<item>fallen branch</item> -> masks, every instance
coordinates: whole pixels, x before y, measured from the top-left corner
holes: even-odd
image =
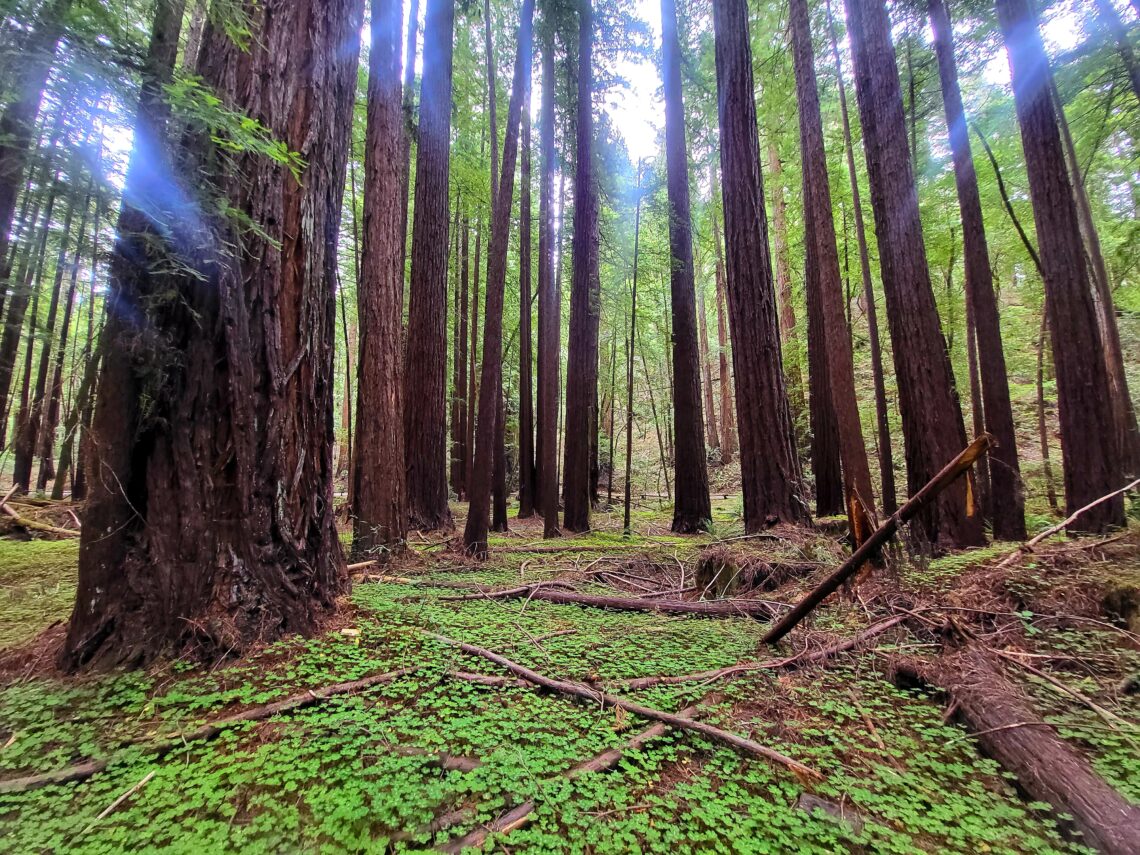
[[[878,623],[842,641],[817,651],[803,653],[783,659],[743,663],[719,669],[681,675],[644,677],[620,682],[626,690],[638,690],[661,684],[675,684],[689,682],[710,682],[739,674],[771,669],[785,669],[823,662],[835,655],[855,648],[866,641],[879,635],[907,619],[910,615],[897,615]]]
[[[13,519],[16,524],[24,528],[69,537],[80,537],[80,531],[66,529],[23,517],[14,510],[8,503],[0,503],[0,511]]]
[[[636,597],[605,596],[547,590],[538,586],[530,585],[500,590],[484,590],[468,595],[441,597],[440,601],[465,601],[483,599],[523,598],[529,600],[540,600],[560,604],[569,604],[628,611],[643,611],[677,614],[691,614],[715,617],[745,616],[760,619],[770,619],[774,614],[776,608],[784,605],[758,600],[734,600],[730,599],[714,601],[649,600]],[[547,583],[548,587],[555,583]]]
[[[820,773],[795,760],[752,740],[682,715],[670,713],[641,705],[623,698],[607,694],[582,683],[550,678],[489,650],[426,631],[427,636],[447,645],[455,647],[467,653],[481,657],[501,666],[526,681],[558,693],[581,698],[605,707],[620,708],[632,714],[698,733],[714,741],[731,747],[744,753],[770,760],[786,767],[803,779],[822,779]]]
[[[773,644],[782,638],[855,573],[893,536],[899,527],[907,522],[928,505],[947,487],[971,467],[976,460],[994,443],[990,434],[984,434],[976,439],[887,520],[838,568],[780,619],[764,637],[764,643]]]
[[[213,721],[164,739],[153,740],[149,739],[127,741],[123,748],[141,748],[160,757],[192,741],[212,739],[225,730],[238,724],[265,720],[275,715],[311,705],[329,698],[354,692],[392,681],[413,672],[413,667],[399,670],[299,693],[276,702],[249,709],[237,714]],[[49,785],[86,780],[124,758],[126,753],[119,753],[107,759],[89,761],[46,773],[0,781],[0,794],[22,793]]]
[[[540,542],[498,547],[494,550],[498,553],[538,553],[543,554],[585,552],[607,552],[621,550],[641,550],[645,549],[645,544],[630,544],[618,543],[596,544],[585,544],[569,542],[564,542],[560,544],[545,544]]]
[[[480,847],[489,835],[496,833],[507,833],[527,823],[536,807],[534,800],[527,800],[502,814],[491,823],[473,830],[463,837],[440,847],[441,851],[449,853],[459,853],[467,849]],[[572,767],[565,775],[569,780],[589,772],[602,772],[613,768],[626,753],[639,749],[647,743],[664,735],[670,729],[665,723],[657,723],[638,733],[621,746],[608,749],[595,756]],[[680,711],[678,715],[690,717],[696,713],[696,707],[689,707]]]
[[[1095,507],[1120,495],[1140,486],[1140,478],[1119,489],[1099,498],[1079,509],[1060,523],[1041,532],[1025,543],[1021,545],[1012,553],[997,565],[995,569],[1001,570],[1013,564],[1026,554],[1032,552],[1035,546],[1044,540],[1060,532],[1072,524],[1083,514]]]

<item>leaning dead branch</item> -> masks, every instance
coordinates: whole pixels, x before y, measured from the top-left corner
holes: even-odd
[[[795,760],[752,740],[685,716],[647,707],[629,700],[605,693],[583,683],[560,680],[543,675],[490,650],[433,633],[427,632],[427,636],[445,644],[491,661],[530,683],[558,693],[580,698],[605,707],[620,708],[629,713],[664,723],[670,726],[691,731],[750,755],[763,758],[784,766],[803,779],[822,779],[820,773]]]
[[[885,522],[838,568],[780,619],[764,637],[764,643],[773,644],[781,639],[856,572],[906,523],[928,505],[945,489],[972,466],[977,459],[993,444],[990,434],[984,434],[976,439]]]
[[[139,748],[160,757],[192,741],[212,739],[225,730],[239,724],[264,720],[276,715],[312,705],[335,696],[353,693],[392,681],[413,672],[414,668],[405,668],[356,680],[304,691],[279,701],[248,709],[240,713],[210,722],[164,739],[129,741],[122,747]],[[46,773],[0,781],[0,793],[4,794],[25,792],[53,784],[83,781],[125,758],[126,753],[119,753],[108,759],[94,760]]]

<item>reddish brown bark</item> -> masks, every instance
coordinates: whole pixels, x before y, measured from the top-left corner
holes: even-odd
[[[411,181],[410,168],[410,159],[413,138],[416,134],[415,119],[415,66],[418,29],[419,0],[410,0],[409,14],[405,47],[405,56],[402,105],[403,109],[404,129],[401,152],[402,164],[402,177],[400,210],[402,215],[400,231],[402,238],[402,251],[400,267],[401,278],[405,275],[407,246],[408,199]]]
[[[1026,0],[997,0],[997,9],[1009,57],[1016,109],[1020,126],[1044,276],[1057,382],[1067,512],[1071,513],[1120,487],[1122,473],[1100,332],[1082,247],[1078,217],[1050,93],[1050,72],[1040,34]],[[1084,514],[1078,525],[1083,530],[1098,531],[1125,523],[1123,501],[1119,496]]]
[[[426,531],[452,526],[447,479],[446,351],[449,161],[454,0],[428,0],[426,14],[420,120],[417,154],[410,293],[404,379],[404,414],[407,504],[410,527]]]
[[[856,547],[871,533],[875,511],[873,490],[858,408],[850,333],[845,310],[847,302],[840,273],[818,91],[814,63],[809,11],[806,0],[791,0],[790,18],[799,110],[805,222],[811,222],[810,237],[814,243],[819,280],[818,284],[825,334],[825,350],[832,404],[835,413],[843,475],[844,505]]]
[[[864,134],[864,141],[896,373],[905,444],[909,492],[915,493],[966,444],[964,424],[957,400],[951,366],[939,322],[925,252],[896,62],[884,0],[847,0],[856,73],[856,87]],[[962,481],[948,488],[918,516],[917,523],[930,542],[963,547],[985,541],[981,516],[968,498],[968,484]]]
[[[460,266],[457,313],[458,323],[455,347],[456,361],[455,396],[457,404],[456,411],[457,424],[455,431],[457,446],[454,452],[456,467],[454,487],[458,499],[466,500],[469,447],[468,400],[469,396],[468,373],[468,347],[469,287],[470,279],[469,246],[470,223],[468,217],[464,216],[460,224],[459,250]]]
[[[703,406],[707,422],[709,448],[719,450],[721,446],[713,390],[713,370],[708,337],[708,318],[703,287],[698,293],[698,325],[701,369],[702,373]]]
[[[481,262],[482,221],[481,215],[476,222],[474,261],[474,279],[470,297],[469,325],[471,338],[468,362],[466,442],[465,455],[465,485],[468,493],[472,484],[476,422],[476,411],[478,388],[476,380],[478,372],[479,313]]]
[[[364,165],[365,169],[362,268],[358,289],[359,348],[354,466],[352,555],[360,559],[402,547],[407,523],[402,395],[403,366],[402,341],[404,236],[402,229],[404,218],[398,204],[401,197],[404,124],[400,70],[400,37],[402,29],[402,3],[398,0],[372,0],[367,113]]]
[[[538,309],[539,322],[538,341],[538,508],[544,519],[544,537],[558,536],[558,448],[557,428],[559,403],[560,331],[560,303],[553,261],[555,239],[553,220],[554,165],[554,108],[555,72],[553,36],[548,36],[543,43],[542,59],[543,77],[540,127],[541,173],[539,214]]]
[[[519,475],[519,518],[528,518],[534,515],[537,485],[534,444],[534,423],[532,325],[532,264],[531,135],[530,101],[529,95],[523,111],[520,189],[520,242],[519,259],[520,263],[519,286],[520,315],[519,326],[520,359],[518,467]]]
[[[113,268],[103,373],[92,431],[96,459],[80,550],[77,602],[60,662],[65,666],[136,664],[191,643],[210,659],[286,633],[311,631],[347,585],[332,503],[334,271],[363,6],[361,0],[271,0],[250,7],[251,46],[244,52],[213,24],[207,26],[199,71],[229,107],[249,114],[303,159],[299,182],[286,166],[257,154],[225,152],[193,134],[181,151],[184,167],[172,172],[163,154],[162,80],[170,75],[182,13],[181,2],[160,4],[125,195],[140,205],[124,207]],[[207,218],[186,187],[173,194],[158,175],[204,175],[258,231]],[[154,240],[149,211],[175,229],[165,250]],[[181,265],[155,255],[177,252]]]
[[[493,200],[491,241],[489,245],[483,350],[474,468],[470,488],[470,506],[464,534],[465,549],[471,554],[481,558],[487,555],[488,522],[495,457],[503,458],[499,445],[503,435],[502,376],[502,320],[514,180],[522,106],[530,85],[534,0],[524,0],[520,15],[517,51],[503,152],[502,171]]]
[[[728,326],[726,286],[721,236],[719,231],[717,206],[719,202],[714,191],[713,198],[712,221],[715,264],[719,372],[719,400],[722,438],[721,447],[721,459],[724,464],[730,463],[737,452],[737,434],[735,420],[735,410],[729,352],[729,333]]]
[[[592,143],[593,137],[592,97],[593,89],[593,15],[590,0],[581,0],[578,6],[579,34],[575,175],[569,348],[567,369],[563,479],[564,527],[572,531],[587,531],[590,525],[591,493],[591,428],[594,423],[592,412],[596,397],[599,307],[594,299],[594,286],[598,276],[598,258],[599,240],[597,191],[593,173]]]
[[[997,301],[995,296],[979,192],[959,86],[951,23],[944,0],[929,0],[929,13],[935,38],[944,107],[953,159],[962,225],[968,313],[972,321],[977,345],[977,368],[981,383],[981,399],[984,429],[994,436],[997,442],[991,454],[989,502],[994,538],[1004,540],[1023,540],[1026,534],[1019,462]]]
[[[761,179],[747,7],[744,0],[713,0],[726,241],[727,292],[732,330],[746,532],[756,532],[775,522],[807,522],[809,518],[794,450],[791,417],[784,379]]]
[[[681,76],[681,54],[675,0],[662,0],[663,46],[662,74],[665,99],[667,177],[669,208],[670,281],[672,329],[673,405],[676,440],[674,457],[675,475],[675,497],[672,530],[681,534],[707,530],[711,524],[711,512],[701,397],[700,354],[698,342],[687,150]]]

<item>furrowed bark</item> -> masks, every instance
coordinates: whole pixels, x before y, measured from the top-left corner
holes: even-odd
[[[538,285],[539,294],[538,387],[538,459],[539,509],[543,517],[545,538],[558,537],[558,433],[560,338],[561,325],[558,286],[554,276],[554,247],[553,204],[554,180],[554,103],[555,73],[553,35],[544,40],[542,48],[543,83],[540,128],[541,165]]]
[[[531,156],[532,139],[529,90],[523,114],[520,185],[520,272],[519,276],[520,310],[519,337],[520,345],[519,434],[519,518],[530,518],[535,512],[537,485],[534,443],[533,355],[532,344],[532,251]]]

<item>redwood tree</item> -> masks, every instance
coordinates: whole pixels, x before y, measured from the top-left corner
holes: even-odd
[[[587,531],[590,524],[591,490],[590,462],[592,411],[596,395],[599,308],[593,297],[598,271],[599,230],[597,193],[593,173],[592,63],[593,23],[591,0],[579,2],[579,37],[575,173],[569,344],[567,371],[563,474],[564,527],[572,531]]]
[[[492,197],[492,233],[487,255],[488,260],[483,347],[473,470],[470,485],[470,507],[464,533],[464,544],[468,553],[480,557],[486,557],[493,470],[502,418],[502,322],[512,199],[522,105],[530,84],[534,0],[524,0],[520,15],[517,49],[502,160],[502,172]]]
[[[809,235],[814,247],[818,291],[825,331],[825,352],[831,398],[836,421],[843,476],[844,503],[854,541],[858,545],[871,533],[874,514],[874,498],[869,465],[861,427],[855,384],[851,339],[846,320],[844,292],[840,272],[824,141],[807,0],[791,0],[790,17],[800,129],[805,224],[810,222]]]
[[[941,330],[927,264],[897,67],[885,0],[848,0],[857,92],[893,350],[902,421],[909,490],[912,496],[966,446],[966,436],[946,345]],[[968,495],[969,487],[964,478],[947,489],[915,520],[930,542],[963,547],[984,542],[983,520]]]
[[[336,252],[362,17],[362,0],[267,0],[247,6],[252,37],[244,51],[213,23],[206,27],[199,71],[228,107],[247,113],[300,158],[289,164],[259,152],[214,145],[209,128],[191,128],[177,160],[164,156],[166,108],[160,96],[176,56],[183,1],[159,3],[113,262],[102,376],[92,431],[94,468],[80,547],[77,599],[60,662],[65,667],[143,663],[166,650],[192,646],[211,659],[287,633],[312,631],[348,584],[333,509],[333,373]],[[199,202],[195,193],[219,194],[226,205],[242,214],[237,222],[218,213],[219,201]]]
[[[400,70],[400,44],[402,12],[401,0],[372,0],[364,169],[365,173],[362,267],[358,290],[359,350],[353,487],[353,555],[361,557],[401,546],[406,534],[405,469],[402,400],[402,331],[403,309],[404,216],[398,203],[402,199],[404,122]]]
[[[427,0],[424,38],[420,120],[417,150],[410,289],[404,381],[404,415],[407,505],[411,528],[433,530],[452,526],[447,478],[446,374],[447,358],[446,340],[449,162],[454,0]]]
[[[533,362],[532,339],[532,254],[531,153],[532,141],[529,96],[523,111],[522,148],[521,154],[519,284],[520,317],[519,322],[520,363],[519,388],[519,518],[527,518],[534,515],[537,484],[534,445],[534,407],[532,373]]]
[[[981,388],[983,422],[986,430],[998,441],[991,453],[989,506],[992,510],[993,537],[1003,540],[1023,540],[1026,535],[1019,463],[1007,372],[979,192],[959,86],[951,22],[944,0],[929,0],[929,13],[934,35],[946,119],[953,160],[962,225],[966,289],[977,348],[977,366]]]
[[[747,7],[745,0],[714,0],[713,9],[725,228],[727,289],[731,323],[746,532],[756,532],[775,522],[807,522],[809,518],[793,444],[792,425],[782,365],[775,296],[759,165],[759,149]]]
[[[697,327],[688,166],[682,92],[680,47],[675,0],[662,0],[663,45],[662,50],[662,73],[665,98],[667,178],[669,207],[670,274],[672,317],[672,355],[674,378],[673,402],[676,437],[675,464],[675,498],[672,530],[681,534],[707,530],[711,523],[711,514],[701,396],[700,355]]]
[[[997,0],[997,10],[1008,53],[1016,109],[1020,127],[1046,290],[1046,308],[1053,346],[1067,510],[1068,514],[1122,486],[1122,474],[1101,339],[1083,250],[1076,206],[1065,165],[1062,144],[1050,92],[1050,71],[1042,41],[1027,0]],[[1125,523],[1123,498],[1119,496],[1086,512],[1075,525],[1081,530],[1098,531]]]

